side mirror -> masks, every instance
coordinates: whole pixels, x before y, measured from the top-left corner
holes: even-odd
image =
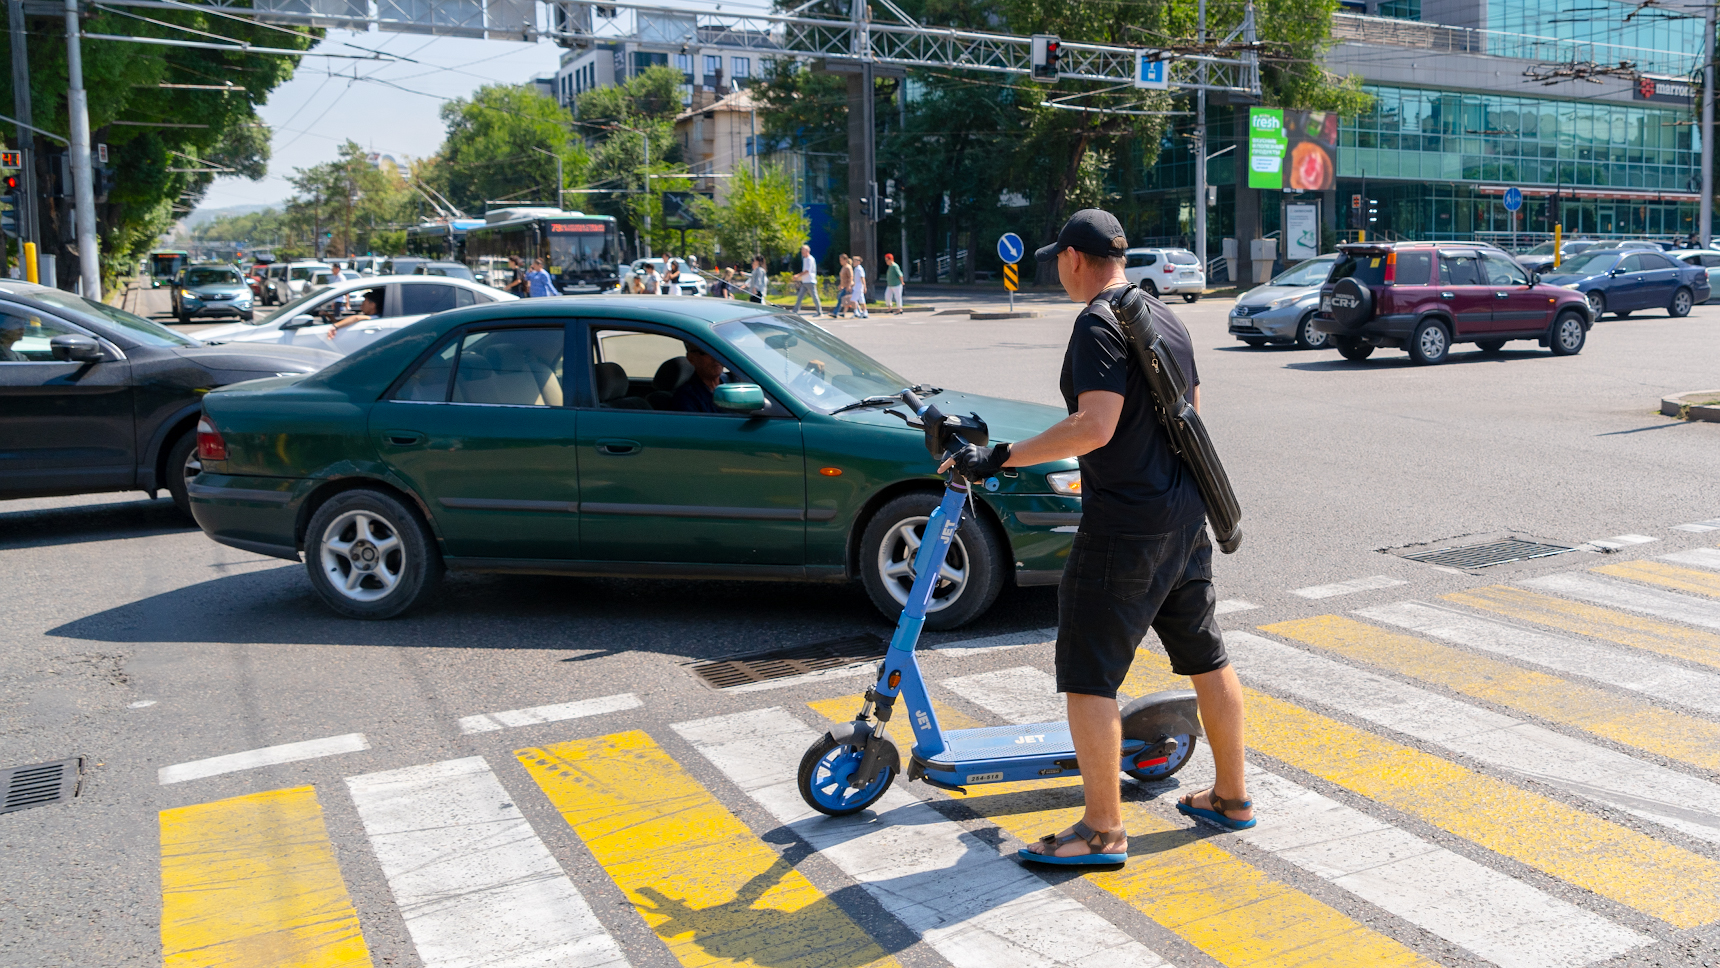
[[[79,334],[63,334],[51,338],[50,347],[53,358],[58,361],[88,363],[98,363],[105,360],[106,355],[98,341],[91,337]]]
[[[1541,272],[1530,271],[1529,276],[1529,285],[1532,286],[1539,285],[1541,281]]]
[[[302,328],[312,325],[317,322],[316,317],[310,314],[301,313],[282,324],[281,329],[288,330]]]
[[[762,388],[755,384],[743,383],[720,384],[713,390],[714,404],[719,410],[746,413],[756,412],[765,408],[766,403]]]

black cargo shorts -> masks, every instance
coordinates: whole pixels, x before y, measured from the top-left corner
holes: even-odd
[[[1146,535],[1077,533],[1059,586],[1059,624],[1055,656],[1057,691],[1114,698],[1127,675],[1136,649],[1149,627],[1156,631],[1175,673],[1190,677],[1223,668],[1229,662],[1215,616],[1215,596],[1211,581],[1212,548],[1203,519],[1168,534]]]

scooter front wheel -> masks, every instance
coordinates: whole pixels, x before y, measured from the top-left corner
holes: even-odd
[[[1157,782],[1168,778],[1187,764],[1192,757],[1197,741],[1193,735],[1180,735],[1175,737],[1178,747],[1163,758],[1156,757],[1145,761],[1146,765],[1125,771],[1127,775],[1141,782]]]
[[[881,768],[878,775],[871,783],[857,789],[850,786],[849,781],[860,764],[864,753],[862,748],[844,744],[827,733],[804,754],[799,767],[797,785],[805,803],[830,817],[850,815],[865,809],[885,793],[893,781],[895,770],[888,766]]]

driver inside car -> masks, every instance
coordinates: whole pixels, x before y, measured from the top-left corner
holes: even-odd
[[[13,348],[25,335],[28,328],[26,323],[21,317],[9,316],[0,316],[0,361],[9,362],[30,362],[28,357]]]
[[[714,388],[723,382],[724,366],[720,361],[696,346],[686,344],[686,357],[693,369],[693,375],[673,395],[673,410],[684,412],[719,413],[714,401]]]
[[[358,312],[336,319],[329,328],[326,337],[332,340],[339,330],[356,323],[368,321],[382,314],[383,308],[383,295],[381,289],[374,289],[365,292]],[[329,308],[334,311],[334,302]]]

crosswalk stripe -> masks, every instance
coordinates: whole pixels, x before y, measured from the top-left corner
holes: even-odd
[[[1390,670],[1553,722],[1572,726],[1611,740],[1711,770],[1720,771],[1720,724],[1656,707],[1652,704],[1431,642],[1339,616],[1323,616],[1262,626],[1262,630],[1384,669]]]
[[[1636,534],[1625,534],[1606,539],[1594,539],[1583,546],[1578,550],[1598,550],[1612,552],[1636,545],[1649,543],[1659,540],[1651,536]]]
[[[1318,702],[1361,719],[1471,757],[1479,761],[1616,808],[1711,843],[1720,843],[1720,785],[1409,685],[1249,633],[1233,632],[1225,635],[1226,649],[1241,660],[1243,669],[1271,670],[1271,687],[1303,700]]]
[[[1340,582],[1292,590],[1291,594],[1310,599],[1316,600],[1364,591],[1380,589],[1406,584],[1404,580],[1382,575],[1352,579]]]
[[[1665,555],[1657,556],[1660,560],[1704,569],[1720,570],[1720,549],[1703,547]]]
[[[863,694],[808,702],[808,707],[830,722],[840,723],[851,721],[863,704]],[[945,730],[976,728],[985,724],[933,697],[932,706],[941,728]]]
[[[1024,724],[1058,721],[1066,717],[1067,701],[1057,692],[1055,678],[1034,667],[1023,666],[1013,668],[942,680],[943,686],[1011,723]]]
[[[1560,879],[1683,929],[1720,920],[1720,863],[1511,784],[1245,687],[1250,748]],[[1178,686],[1188,681],[1172,674],[1164,656],[1143,647],[1138,652],[1124,688],[1135,695]],[[1276,671],[1270,663],[1243,661],[1238,670],[1252,680],[1252,670]]]
[[[1441,596],[1446,601],[1521,621],[1530,622],[1688,661],[1720,668],[1720,635],[1584,603],[1507,586],[1489,586]]]
[[[685,966],[727,965],[784,968],[854,968],[898,965],[851,918],[796,869],[791,861],[773,851],[643,731],[627,732],[514,752],[555,807],[675,957]]]
[[[1216,601],[1215,610],[1215,615],[1223,615],[1241,611],[1257,609],[1262,606],[1244,600],[1233,599]]]
[[[1720,597],[1720,575],[1713,572],[1690,569],[1657,561],[1638,560],[1593,568],[1593,572],[1711,597]]]
[[[1650,659],[1632,651],[1532,630],[1423,603],[1411,601],[1356,610],[1358,614],[1424,635],[1652,696],[1720,717],[1720,676]]]
[[[1095,913],[999,853],[997,849],[897,786],[886,792],[869,810],[846,818],[828,818],[810,809],[800,797],[789,764],[796,764],[820,734],[779,707],[674,724],[673,728],[768,812],[857,882],[889,912],[956,968],[1048,968],[1057,964],[1087,968],[1150,968],[1165,964],[1162,958]]]
[[[1247,780],[1262,821],[1259,826],[1233,835],[1352,893],[1366,901],[1504,968],[1566,968],[1610,957],[1651,941],[1502,874],[1252,765]],[[1193,844],[1165,833],[1176,829],[1134,803],[1126,802],[1128,828],[1134,836],[1150,836],[1164,851],[1131,856],[1131,868],[1159,882],[1149,887],[1173,901],[1185,901],[1193,879],[1159,867],[1187,865]],[[1222,841],[1202,841],[1205,879],[1215,895],[1197,899],[1237,915],[1232,921],[1272,923],[1271,905],[1247,904],[1260,891],[1259,877],[1243,874],[1241,864],[1217,848]],[[966,691],[987,677],[1024,680],[1012,689],[990,689],[988,694],[1028,692],[1032,679],[1041,691],[1055,688],[1051,677],[1035,668],[984,674],[944,683],[978,703],[983,693]],[[994,812],[987,815],[1025,840],[1038,831],[1063,828],[1067,819]],[[1199,755],[1178,775],[1186,788],[1197,789],[1210,780],[1210,759]],[[1141,693],[1163,688],[1187,688],[1187,680],[1164,671],[1161,677],[1136,679]],[[994,787],[980,787],[964,801],[980,810]],[[1275,939],[1244,937],[1256,952],[1268,949]],[[1337,963],[1358,965],[1376,963],[1350,950],[1351,958]],[[1337,926],[1317,911],[1307,921]],[[1046,789],[1045,784],[1005,784],[997,786]],[[1213,948],[1202,948],[1219,961],[1232,963]],[[1109,889],[1101,874],[1093,882]],[[1244,884],[1224,883],[1238,875]]]
[[[329,838],[313,786],[263,792],[159,812],[162,895],[161,937],[165,968],[367,968],[373,964]]]
[[[1720,519],[1711,519],[1707,521],[1672,526],[1676,530],[1699,533],[1720,530]]]
[[[471,757],[346,778],[348,786],[376,856],[425,968],[593,968],[628,965],[621,951],[481,757]]]
[[[568,720],[636,708],[642,704],[632,692],[615,695],[555,704],[463,717],[458,722],[463,734],[468,734]]]
[[[1647,588],[1618,581],[1580,573],[1560,573],[1524,580],[1522,584],[1538,590],[1566,595],[1596,604],[1634,611],[1664,619],[1710,629],[1720,629],[1720,603],[1653,588]]]
[[[158,771],[158,783],[165,785],[257,768],[352,752],[366,751],[371,747],[362,733],[353,733],[268,747],[162,767]]]

